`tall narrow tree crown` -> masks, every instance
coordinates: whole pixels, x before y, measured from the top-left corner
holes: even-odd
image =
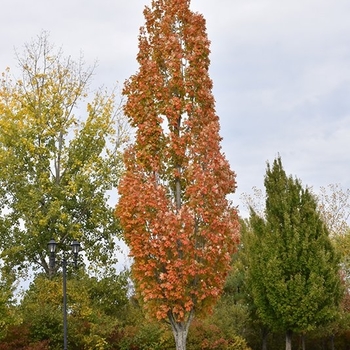
[[[207,37],[204,17],[189,10],[190,0],[152,0],[152,7],[144,10],[146,25],[140,29],[138,61],[140,70],[125,83],[124,93],[127,97],[125,112],[136,131],[135,142],[125,155],[126,171],[119,187],[120,200],[116,211],[124,228],[124,234],[134,259],[133,272],[140,292],[147,306],[160,318],[169,317],[181,323],[189,313],[211,306],[217,298],[222,288],[238,238],[238,224],[236,211],[225,196],[235,191],[235,175],[221,151],[218,118],[215,112],[211,80],[208,73],[209,65],[209,42]]]

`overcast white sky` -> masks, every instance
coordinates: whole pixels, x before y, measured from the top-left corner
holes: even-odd
[[[340,183],[343,188],[350,188],[350,0],[192,0],[190,8],[203,14],[207,21],[208,36],[212,43],[210,75],[214,83],[214,95],[216,99],[216,109],[221,121],[221,134],[223,138],[223,150],[237,174],[238,188],[234,200],[240,206],[240,195],[251,191],[253,185],[262,188],[267,161],[271,162],[280,153],[286,173],[296,175],[305,185],[313,186],[315,190],[331,183]],[[30,41],[44,30],[50,32],[50,43],[63,48],[64,54],[77,58],[81,50],[90,65],[97,59],[99,64],[95,72],[94,83],[112,87],[117,80],[121,83],[137,70],[138,35],[140,26],[144,23],[142,8],[152,0],[62,0],[58,1],[38,0],[2,0],[0,16],[0,72],[8,66],[16,68],[15,48],[22,52],[23,44]]]

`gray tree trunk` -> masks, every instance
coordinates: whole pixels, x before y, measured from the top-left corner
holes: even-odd
[[[305,339],[305,334],[302,334],[301,337],[302,346],[302,350],[306,350]]]
[[[269,331],[267,329],[263,328],[262,331],[262,350],[267,350],[267,343]]]
[[[292,348],[292,331],[289,331],[289,329],[286,333],[286,350],[291,350]]]
[[[174,337],[176,348],[176,350],[186,350],[186,344],[189,327],[191,323],[194,316],[194,312],[192,311],[191,311],[187,319],[183,322],[177,322],[171,313],[168,314],[169,319]]]
[[[173,328],[174,339],[175,339],[176,350],[186,350],[186,343],[187,337],[188,331],[187,333],[186,329],[176,329],[175,332]]]
[[[334,334],[332,334],[331,337],[331,350],[335,350],[334,339]]]

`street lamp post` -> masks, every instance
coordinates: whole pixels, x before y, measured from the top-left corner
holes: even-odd
[[[66,256],[64,251],[62,262],[63,286],[63,334],[64,350],[67,350],[67,302],[66,283],[67,261]],[[51,239],[48,244],[49,254],[50,252],[49,261],[49,265],[50,269],[54,269],[55,265],[55,255],[57,244],[55,240]],[[71,245],[72,250],[73,254],[73,258],[74,266],[77,267],[78,255],[80,248],[80,243],[74,240]]]

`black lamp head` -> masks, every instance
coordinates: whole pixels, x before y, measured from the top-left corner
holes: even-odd
[[[51,239],[48,244],[48,248],[50,253],[55,253],[57,245],[56,241],[53,239]]]
[[[78,254],[80,250],[80,243],[76,241],[73,241],[71,245],[72,251],[74,254]]]

